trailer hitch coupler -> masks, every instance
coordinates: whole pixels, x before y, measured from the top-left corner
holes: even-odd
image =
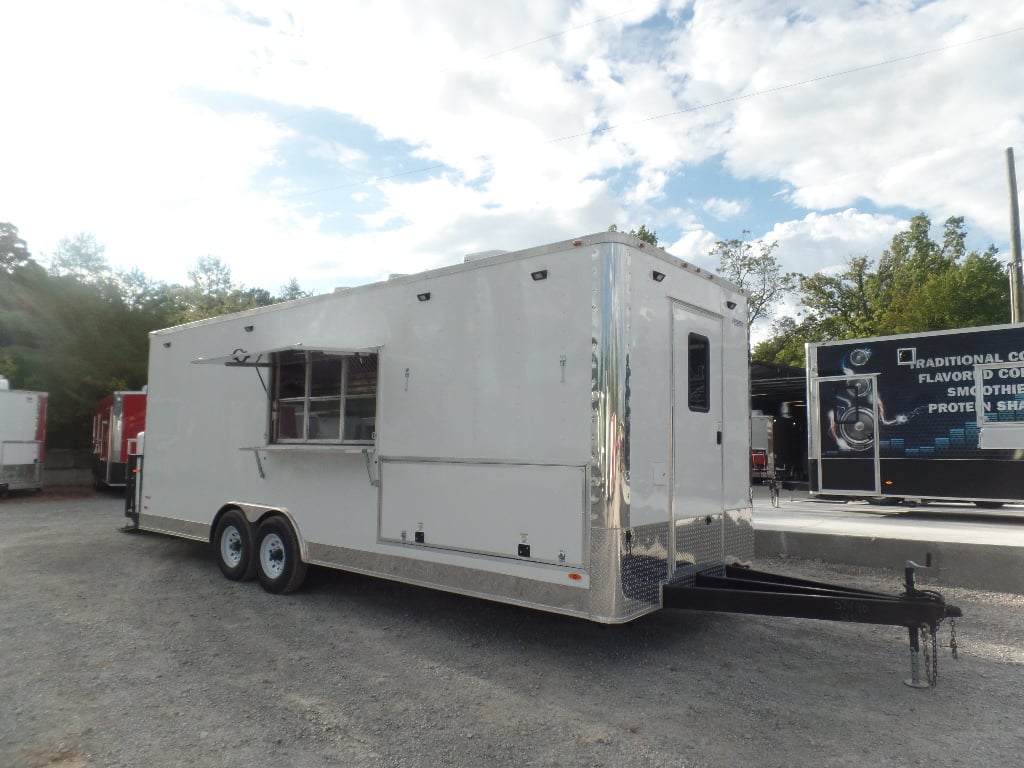
[[[905,587],[908,594],[916,592],[916,568],[932,568],[932,554],[928,552],[925,559],[925,565],[918,564],[912,560],[907,560],[905,568]]]

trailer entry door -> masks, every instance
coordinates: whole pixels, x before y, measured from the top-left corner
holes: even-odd
[[[876,374],[859,377],[819,377],[812,381],[818,406],[812,415],[816,423],[812,426],[819,449],[818,486],[821,493],[857,493],[880,495],[879,446],[878,434],[879,412]]]
[[[723,421],[722,384],[723,362],[721,317],[691,305],[673,302],[672,329],[672,447],[672,483],[670,539],[672,572],[684,567],[699,567],[720,560],[722,550],[723,468],[722,437]]]

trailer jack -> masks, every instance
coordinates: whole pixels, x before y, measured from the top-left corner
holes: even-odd
[[[905,681],[908,686],[924,688],[937,683],[937,664],[934,653],[936,632],[944,618],[954,619],[963,616],[960,607],[946,604],[942,595],[932,590],[917,590],[915,568],[923,567],[908,560],[905,572],[906,589],[902,594],[893,595],[763,572],[739,565],[725,565],[698,572],[685,583],[669,582],[662,587],[663,608],[800,618],[908,627],[911,661],[911,678]],[[930,670],[925,664],[925,672],[931,682],[921,680],[922,656],[920,637],[922,629],[929,633],[933,641]],[[955,638],[949,646],[956,658]]]

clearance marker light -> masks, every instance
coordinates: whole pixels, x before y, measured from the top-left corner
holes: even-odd
[[[582,579],[582,575],[578,573],[573,572],[568,574],[568,578],[575,581],[578,581]]]

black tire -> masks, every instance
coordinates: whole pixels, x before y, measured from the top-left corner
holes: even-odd
[[[276,515],[264,520],[257,528],[254,549],[257,575],[261,584],[266,591],[276,594],[286,594],[297,590],[303,583],[308,566],[301,558],[298,540],[290,524],[284,517]]]
[[[225,577],[234,581],[246,581],[255,578],[257,567],[252,527],[239,509],[229,509],[221,516],[216,526],[213,541],[218,566]]]

